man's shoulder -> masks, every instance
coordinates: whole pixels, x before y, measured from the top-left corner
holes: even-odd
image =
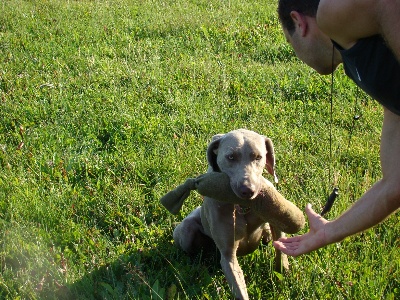
[[[365,37],[373,35],[378,33],[379,29],[378,23],[375,21],[376,17],[375,0],[358,0],[354,1],[342,0],[321,0],[318,9],[316,17],[318,26],[322,31],[345,48],[349,48],[358,40]]]

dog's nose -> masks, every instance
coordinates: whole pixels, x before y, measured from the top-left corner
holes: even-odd
[[[253,197],[254,193],[255,193],[253,189],[247,186],[243,185],[240,188],[239,192],[240,192],[241,197],[245,199],[249,199]]]

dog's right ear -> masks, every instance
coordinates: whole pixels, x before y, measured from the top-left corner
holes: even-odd
[[[207,159],[209,164],[215,173],[216,172],[220,172],[220,170],[217,163],[217,158],[218,150],[221,139],[224,135],[225,134],[217,134],[212,137],[212,140],[208,147],[207,152]]]
[[[264,136],[266,148],[267,149],[266,166],[266,167],[268,171],[274,178],[275,183],[278,183],[278,177],[276,176],[275,169],[275,160],[274,147],[271,139],[267,137]]]

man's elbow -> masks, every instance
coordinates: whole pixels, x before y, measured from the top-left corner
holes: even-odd
[[[388,184],[387,187],[386,191],[387,195],[387,201],[388,209],[392,212],[396,211],[399,207],[400,209],[400,182],[398,181],[396,182],[392,181],[392,183]]]

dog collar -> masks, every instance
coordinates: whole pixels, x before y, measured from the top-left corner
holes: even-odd
[[[243,215],[249,213],[251,211],[251,207],[244,207],[238,204],[235,204],[234,207],[236,212],[239,214]]]

